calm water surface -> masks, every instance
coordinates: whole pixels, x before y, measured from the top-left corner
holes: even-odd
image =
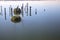
[[[28,0],[29,6],[32,6],[32,11],[31,9],[32,13],[32,16],[26,16],[26,14],[24,11],[24,17],[23,17],[20,15],[22,19],[23,20],[19,23],[15,23],[11,22],[11,16],[9,16],[9,7],[10,5],[14,8],[13,9],[17,7],[18,4],[21,9],[22,2],[23,4],[24,2],[24,7],[27,2],[25,1],[26,2],[23,1],[21,2],[0,2],[1,3],[0,6],[2,5],[3,10],[2,8],[3,11],[2,14],[4,15],[0,15],[0,40],[60,40],[60,2],[56,1],[49,1],[51,2],[47,1],[33,2],[30,1],[30,3]],[[4,12],[4,8],[6,8],[7,13],[7,17],[6,15],[7,19],[5,21]],[[35,15],[35,9],[37,9],[37,15]],[[45,12],[44,10],[45,8]],[[10,3],[11,4],[9,4],[9,3]]]

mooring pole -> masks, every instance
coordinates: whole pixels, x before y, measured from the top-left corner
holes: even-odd
[[[31,5],[30,7],[30,17],[31,15]]]
[[[11,16],[13,16],[12,10],[12,6],[11,9]]]
[[[27,17],[28,15],[28,2],[27,4]]]
[[[23,11],[23,3],[21,8],[22,18],[24,16]]]
[[[2,13],[2,6],[0,6],[0,15],[4,15]]]
[[[4,8],[5,18],[6,21],[6,8]]]

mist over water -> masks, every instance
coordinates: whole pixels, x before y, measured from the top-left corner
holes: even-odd
[[[11,22],[11,15],[9,16],[9,7],[11,3],[12,8],[14,9],[15,8],[19,5],[19,8],[21,8],[21,4],[22,4],[22,2],[20,2],[21,4],[19,4],[19,2],[18,3],[16,1],[15,4],[12,4],[13,2],[10,3],[10,4],[7,4],[8,2],[5,2],[6,4],[2,5],[2,9],[3,11],[2,11],[2,15],[0,15],[0,40],[60,40],[59,36],[60,37],[60,4],[58,2],[34,2],[32,3],[32,2],[28,2],[29,5],[28,6],[31,6],[31,12],[32,13],[31,16],[28,15],[27,17],[25,12],[24,12],[24,17],[22,17],[22,15],[20,15],[22,20],[23,20],[20,22],[19,23],[13,23],[13,22]],[[7,15],[6,15],[6,20],[5,21],[4,8],[6,8]],[[37,14],[35,15],[35,9],[37,9]],[[24,2],[23,3],[25,3],[24,6],[24,7],[27,2],[26,3]],[[29,12],[30,10],[28,10],[28,14],[29,14]],[[1,4],[0,4],[1,5]],[[6,4],[7,4],[7,5]]]

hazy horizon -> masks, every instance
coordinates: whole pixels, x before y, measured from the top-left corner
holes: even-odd
[[[1,1],[60,1],[60,0],[0,0]]]

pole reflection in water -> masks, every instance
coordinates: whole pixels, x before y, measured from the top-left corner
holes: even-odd
[[[5,18],[6,21],[6,8],[4,8]]]
[[[35,14],[37,14],[37,9],[35,9]]]
[[[13,23],[17,23],[21,22],[21,17],[19,16],[12,16],[11,20]]]
[[[31,5],[30,7],[30,17],[31,15]]]
[[[24,16],[23,11],[23,3],[21,8],[22,18]]]
[[[44,8],[44,13],[46,11]]]

